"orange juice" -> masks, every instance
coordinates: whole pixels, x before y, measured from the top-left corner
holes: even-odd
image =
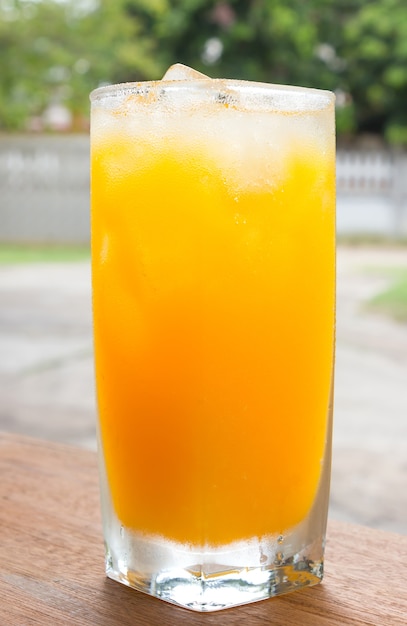
[[[185,102],[177,106],[168,98],[135,87],[103,109],[95,107],[92,120],[92,246],[95,356],[101,444],[113,511],[122,528],[140,535],[202,550],[288,533],[310,515],[319,489],[327,444],[334,341],[334,150],[332,100],[310,107],[296,101],[292,107],[246,103],[244,82],[224,98],[211,97]],[[222,81],[211,81],[221,91]]]

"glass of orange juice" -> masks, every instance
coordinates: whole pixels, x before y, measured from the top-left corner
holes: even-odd
[[[92,93],[91,143],[92,249],[95,359],[98,403],[103,519],[108,577],[162,599],[198,611],[211,611],[260,600],[320,582],[323,574],[323,557],[329,490],[335,309],[335,153],[333,93],[319,90],[207,78],[193,72],[184,76],[178,67],[161,81],[105,86]]]

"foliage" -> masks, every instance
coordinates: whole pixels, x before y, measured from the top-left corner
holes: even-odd
[[[407,56],[407,3],[403,0],[381,0],[374,2],[362,2],[356,11],[352,12],[345,24],[341,46],[341,53],[348,61],[349,67],[343,78],[343,88],[351,94],[355,104],[356,127],[359,132],[373,132],[383,134],[388,141],[395,144],[407,144]]]
[[[0,128],[23,128],[31,116],[41,114],[50,102],[64,103],[72,111],[75,120],[88,115],[88,92],[102,83],[158,79],[173,62],[182,62],[214,77],[222,76],[279,83],[297,84],[333,90],[338,94],[338,132],[345,133],[373,132],[381,134],[392,143],[407,144],[407,5],[405,0],[377,0],[370,4],[361,0],[199,0],[0,0],[0,53],[4,70],[0,75]]]
[[[151,38],[142,32],[137,19],[129,20],[123,0],[103,0],[86,11],[86,3],[75,0],[68,2],[58,2],[51,0],[0,0],[0,53],[3,71],[0,76],[0,127],[8,129],[18,129],[23,127],[29,117],[43,112],[47,105],[54,103],[64,103],[74,115],[87,114],[89,106],[88,94],[91,89],[104,82],[123,80],[130,76],[142,79],[157,71],[150,48]]]

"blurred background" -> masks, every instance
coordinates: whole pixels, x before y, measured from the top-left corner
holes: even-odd
[[[170,65],[180,61],[216,78],[221,76],[334,90],[337,106],[337,161],[338,299],[335,419],[331,517],[403,533],[407,532],[407,22],[406,0],[307,0],[228,0],[0,0],[0,429],[95,448],[95,409],[92,352],[89,250],[89,92],[96,87],[113,82],[159,79]]]

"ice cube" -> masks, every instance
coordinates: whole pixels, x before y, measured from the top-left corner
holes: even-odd
[[[237,90],[232,90],[227,87],[227,81],[213,80],[208,76],[189,67],[180,63],[178,63],[173,65],[167,70],[162,79],[164,81],[192,81],[205,79],[211,81],[211,85],[213,89],[213,95],[214,101],[226,107],[236,107],[239,102]]]
[[[204,74],[193,69],[187,66],[180,63],[176,63],[169,68],[163,76],[162,80],[167,81],[187,80],[208,79],[209,77]]]

